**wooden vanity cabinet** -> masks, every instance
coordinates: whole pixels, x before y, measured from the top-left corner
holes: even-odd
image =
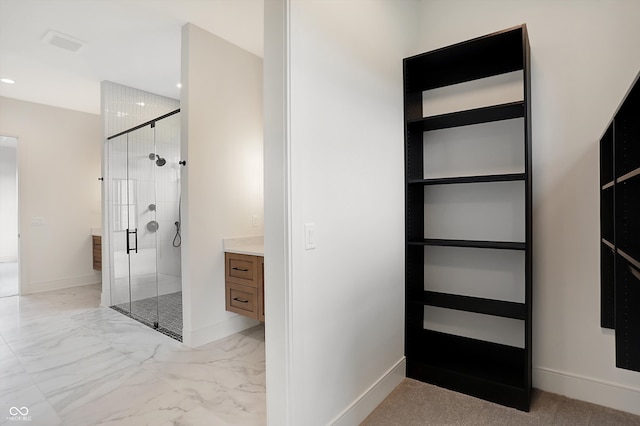
[[[101,242],[101,236],[92,235],[92,247],[93,269],[101,272],[102,261],[101,263],[102,257]]]
[[[226,310],[232,312],[262,321],[264,321],[264,262],[262,256],[258,256],[230,253],[225,253],[225,288]]]
[[[265,312],[264,305],[265,307],[264,298],[264,257],[259,257],[259,274],[258,279],[259,277],[258,292],[258,320],[265,322]]]

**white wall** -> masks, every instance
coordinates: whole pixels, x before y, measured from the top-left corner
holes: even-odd
[[[18,225],[17,170],[17,159],[16,155],[17,149],[17,139],[0,136],[0,262],[15,262],[18,258]]]
[[[267,200],[266,256],[284,257],[284,264],[273,274],[266,263],[267,301],[267,387],[269,424],[358,424],[404,376],[404,225],[402,59],[407,54],[418,3],[391,1],[286,1],[265,3],[265,58],[268,62],[266,109],[279,109],[268,116],[265,172],[268,194],[278,200],[272,204]],[[316,223],[316,250],[304,250],[304,223]],[[285,331],[271,329],[269,312],[283,308],[274,315]],[[283,389],[290,393],[278,396],[287,402],[272,400],[271,391]],[[271,226],[285,233],[284,237],[271,234]],[[273,364],[285,377],[278,378],[271,370]],[[285,300],[274,300],[271,290]]]
[[[513,1],[507,0],[431,0],[422,2],[420,42],[413,53],[420,53],[523,23],[527,24],[531,43],[534,200],[534,343],[534,387],[640,414],[640,373],[617,369],[615,365],[614,337],[611,331],[600,329],[599,208],[599,174],[598,141],[640,67],[640,50],[637,45],[640,35],[640,3],[626,0],[599,1],[595,0],[568,1],[540,0]]]
[[[1,97],[0,98],[0,135],[18,137],[18,156],[20,207],[21,292],[28,293],[100,282],[100,274],[92,270],[92,246],[90,228],[100,223],[100,161],[101,137],[100,116]],[[42,225],[33,224],[33,218],[43,220]]]
[[[245,236],[262,235],[263,193],[262,59],[191,24],[183,26],[181,115],[182,119],[181,156],[187,163],[182,175],[182,202],[183,210],[182,247],[184,342],[191,346],[199,346],[257,323],[253,320],[225,311],[223,238]],[[259,226],[252,228],[252,214],[259,217]]]

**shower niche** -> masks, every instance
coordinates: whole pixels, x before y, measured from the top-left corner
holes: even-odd
[[[109,248],[110,307],[178,340],[182,340],[182,322],[180,225],[181,221],[180,208],[180,109],[108,137],[106,144],[107,164],[106,200],[107,204]]]

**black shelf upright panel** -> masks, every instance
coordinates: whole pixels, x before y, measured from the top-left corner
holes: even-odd
[[[614,297],[615,267],[614,209],[615,201],[614,150],[614,125],[612,121],[600,141],[600,208],[601,240],[600,244],[601,258],[601,328],[615,329],[614,309],[615,305]]]

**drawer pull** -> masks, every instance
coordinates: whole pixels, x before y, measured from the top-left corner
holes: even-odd
[[[244,272],[248,272],[250,270],[246,269],[245,269],[234,267],[231,269],[238,271]]]
[[[232,299],[241,303],[247,303],[250,301],[242,299],[236,297]]]

